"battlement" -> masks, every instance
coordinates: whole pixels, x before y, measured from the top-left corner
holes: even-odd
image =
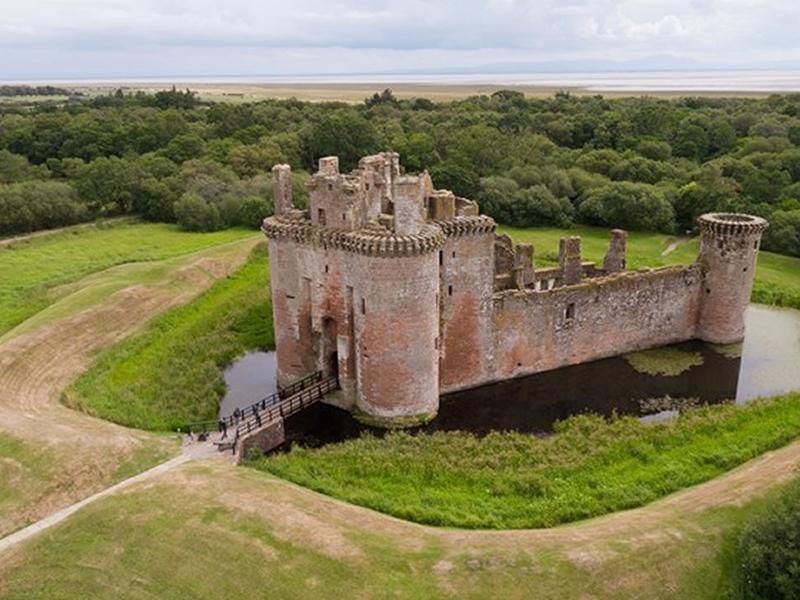
[[[761,234],[766,230],[769,225],[765,219],[755,216],[743,214],[729,213],[708,213],[699,217],[697,221],[702,232],[709,235],[716,236],[728,236]]]
[[[557,266],[536,267],[536,248],[496,232],[496,221],[480,213],[478,203],[435,188],[428,173],[403,174],[397,153],[385,152],[360,159],[357,169],[343,175],[337,157],[323,157],[309,183],[309,210],[296,209],[292,202],[291,171],[287,164],[273,168],[275,216],[265,219],[262,229],[268,239],[279,383],[283,386],[319,370],[337,378],[342,389],[326,401],[351,410],[370,424],[397,426],[420,423],[435,415],[441,393],[694,338],[719,343],[740,341],[744,334],[744,311],[749,300],[761,234],[768,225],[761,217],[717,212],[700,217],[700,254],[694,264],[626,271],[626,231],[612,230],[602,264],[584,260],[581,237],[565,236],[559,242]]]

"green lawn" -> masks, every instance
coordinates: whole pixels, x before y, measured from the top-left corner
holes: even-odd
[[[74,283],[89,275],[123,264],[162,260],[187,254],[256,235],[252,230],[234,229],[204,234],[184,232],[172,225],[123,221],[90,228],[79,228],[0,246],[0,336],[61,298],[75,290]]]
[[[720,405],[691,410],[671,422],[645,423],[631,416],[608,420],[596,416],[578,415],[557,424],[555,435],[545,438],[510,432],[494,433],[480,439],[464,432],[439,432],[429,435],[413,435],[402,432],[389,433],[383,440],[369,435],[316,449],[296,448],[286,454],[273,455],[251,461],[249,465],[334,497],[406,519],[431,525],[494,529],[548,527],[639,506],[675,491],[715,477],[771,449],[781,447],[800,436],[800,393],[758,402],[744,407]]]
[[[664,509],[654,518],[592,522],[545,532],[496,533],[431,530],[355,512],[255,472],[189,464],[171,482],[162,479],[95,502],[56,527],[26,543],[0,561],[0,599],[94,599],[295,598],[501,598],[577,600],[734,599],[737,540],[739,531],[756,515],[768,511],[778,487],[721,507],[692,510]]]
[[[137,428],[160,431],[173,430],[189,422],[216,419],[218,402],[226,390],[221,370],[237,356],[251,349],[274,346],[269,288],[269,267],[265,243],[255,249],[246,263],[234,274],[217,282],[202,295],[189,304],[174,308],[155,318],[142,333],[118,344],[101,355],[97,363],[80,377],[64,396],[67,404],[108,420]]]

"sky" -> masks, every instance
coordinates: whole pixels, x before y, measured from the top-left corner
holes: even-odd
[[[607,68],[607,64],[719,67],[741,68],[786,62],[800,67],[800,0],[452,0],[282,0],[0,0],[0,80],[284,75],[466,70],[512,64],[535,70],[537,65],[588,71]]]

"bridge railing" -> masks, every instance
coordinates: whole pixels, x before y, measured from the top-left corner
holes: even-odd
[[[277,418],[286,418],[295,414],[319,400],[328,393],[339,389],[339,382],[337,377],[333,376],[326,379],[321,379],[316,383],[299,391],[295,394],[255,412],[250,416],[242,420],[237,424],[232,444],[232,452],[235,453],[240,438],[254,431],[263,425]]]
[[[234,413],[213,421],[205,421],[189,423],[177,429],[182,433],[192,434],[207,433],[217,430],[222,422],[226,428],[234,428],[242,421],[277,404],[282,400],[289,397],[322,381],[324,376],[323,371],[317,371],[253,403]]]

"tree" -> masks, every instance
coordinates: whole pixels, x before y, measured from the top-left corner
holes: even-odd
[[[94,212],[129,213],[133,209],[143,176],[141,168],[135,161],[116,157],[101,157],[83,166],[78,170],[74,183],[75,187],[83,201],[87,202]]]
[[[369,108],[380,105],[388,104],[397,106],[398,102],[391,89],[387,88],[380,93],[375,93],[364,101],[365,105]]]
[[[640,183],[614,182],[603,187],[590,191],[580,206],[580,215],[587,223],[636,230],[661,231],[670,232],[674,229],[674,209],[661,190],[654,186]]]
[[[515,195],[519,190],[519,186],[515,180],[507,177],[497,176],[489,176],[481,179],[480,184],[481,188],[477,196],[480,206],[482,212],[492,217],[499,222],[509,224],[513,222],[513,214],[511,208],[513,204]]]
[[[765,233],[762,247],[767,250],[784,254],[796,256],[800,256],[800,208],[792,210],[776,210],[769,216],[770,226]]]
[[[184,229],[188,231],[205,232],[218,230],[223,228],[224,224],[218,208],[214,203],[207,200],[195,193],[187,192],[182,195],[180,199],[176,202],[174,209],[177,222]]]
[[[34,179],[43,179],[47,177],[47,170],[30,164],[26,157],[15,154],[5,150],[0,150],[0,183],[11,183]]]
[[[514,196],[511,208],[512,216],[512,225],[519,227],[542,226],[553,226],[563,228],[571,227],[575,211],[573,206],[567,198],[557,198],[545,185],[536,185],[519,191]]]
[[[345,109],[326,114],[322,118],[315,122],[303,138],[302,143],[308,166],[315,169],[317,160],[321,157],[328,156],[339,156],[340,168],[344,171],[348,171],[356,167],[359,160],[362,156],[372,154],[379,150],[378,136],[372,123],[358,113],[351,109]]]

